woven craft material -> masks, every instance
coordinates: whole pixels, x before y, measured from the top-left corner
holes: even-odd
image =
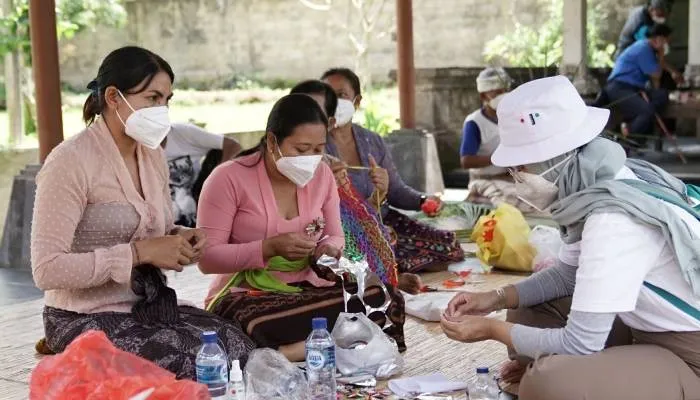
[[[398,285],[397,263],[390,242],[391,238],[389,230],[380,222],[376,214],[369,210],[373,210],[356,190],[348,180],[338,186],[340,201],[341,218],[345,239],[345,247],[343,255],[352,261],[366,260],[370,269],[377,274],[383,283],[394,286]]]

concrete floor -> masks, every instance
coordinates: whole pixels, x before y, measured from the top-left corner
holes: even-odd
[[[8,268],[0,268],[0,306],[4,306],[17,304],[28,301],[34,300],[42,297],[42,291],[36,288],[33,281],[32,276],[30,271],[19,270]]]

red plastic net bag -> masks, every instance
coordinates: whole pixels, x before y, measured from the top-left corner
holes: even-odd
[[[43,359],[32,372],[30,383],[30,399],[53,400],[85,399],[90,400],[104,399],[117,400],[167,400],[211,399],[206,386],[185,380],[179,381],[175,379],[175,375],[151,362],[133,354],[117,349],[101,331],[87,331],[74,340],[63,353]]]

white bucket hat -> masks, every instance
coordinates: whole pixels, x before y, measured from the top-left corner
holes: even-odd
[[[490,158],[494,165],[502,167],[513,167],[546,161],[576,149],[590,142],[602,132],[606,125],[610,114],[609,110],[586,106],[582,99],[571,82],[565,76],[556,76],[529,81],[504,96],[497,109],[500,144]]]

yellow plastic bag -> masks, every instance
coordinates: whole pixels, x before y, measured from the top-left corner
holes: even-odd
[[[477,257],[485,264],[507,270],[523,272],[532,272],[532,261],[537,251],[529,244],[530,227],[520,211],[511,205],[503,203],[496,209],[478,220],[470,238],[478,245]]]

